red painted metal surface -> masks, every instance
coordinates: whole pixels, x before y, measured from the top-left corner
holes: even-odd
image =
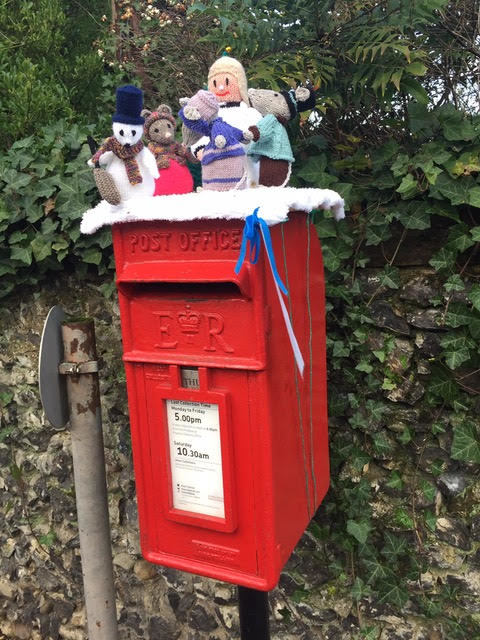
[[[306,365],[303,380],[298,374],[265,251],[256,265],[245,263],[239,276],[233,273],[241,243],[243,221],[137,222],[115,225],[113,231],[139,515],[142,553],[149,561],[255,589],[269,590],[277,584],[280,572],[329,487],[329,467],[327,432],[324,278],[321,250],[313,225],[308,225],[305,213],[291,212],[289,222],[270,228],[278,270],[290,293],[286,302]],[[174,402],[199,403],[218,408],[224,511],[221,516],[175,508],[172,475],[167,405]],[[198,368],[198,388],[182,387],[181,367]]]

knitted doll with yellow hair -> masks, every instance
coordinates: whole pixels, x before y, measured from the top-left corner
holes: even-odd
[[[215,97],[219,105],[218,117],[228,124],[242,131],[248,130],[250,126],[255,126],[262,117],[259,111],[249,106],[248,89],[246,74],[242,64],[236,59],[225,54],[215,61],[211,66],[208,73],[208,89]],[[258,163],[256,158],[249,156],[247,160],[247,186],[258,184]],[[209,142],[208,136],[204,136],[191,146],[192,153],[200,160],[204,149]]]

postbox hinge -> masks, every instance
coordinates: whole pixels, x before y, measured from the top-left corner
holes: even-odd
[[[64,362],[59,364],[59,373],[63,375],[73,375],[88,374],[95,373],[99,371],[98,361],[84,361],[86,362],[76,363]]]

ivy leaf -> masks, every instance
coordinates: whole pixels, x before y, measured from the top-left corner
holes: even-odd
[[[445,319],[445,324],[453,328],[456,328],[467,325],[471,322],[473,316],[472,312],[465,304],[459,303],[452,303],[449,308],[446,314]]]
[[[397,471],[393,471],[389,479],[386,483],[387,486],[392,489],[401,490],[403,487],[403,482],[401,478],[401,477]]]
[[[421,484],[421,489],[424,496],[429,502],[433,502],[435,498],[436,494],[436,487],[430,482],[424,480]]]
[[[17,260],[21,262],[26,265],[30,265],[32,262],[32,251],[31,247],[12,246],[10,256],[12,260]]]
[[[387,265],[384,269],[379,275],[379,283],[391,289],[398,289],[400,285],[400,273],[398,268],[393,266]]]
[[[446,245],[446,249],[450,248],[458,250],[461,253],[475,244],[475,242],[472,237],[467,226],[461,224],[459,225],[455,225],[450,232],[448,237],[448,241]]]
[[[408,155],[400,153],[395,160],[391,166],[391,171],[395,177],[399,177],[405,175],[408,171],[410,164],[410,160]]]
[[[413,207],[409,207],[406,212],[402,212],[401,214],[396,216],[406,229],[412,229],[423,230],[430,227],[430,212],[416,203]]]
[[[433,166],[433,162],[431,167],[422,167],[422,169],[429,183],[429,184],[434,185],[436,184],[437,178],[442,172],[443,174],[443,170],[438,167]]]
[[[435,515],[432,511],[428,510],[427,509],[424,513],[424,517],[426,526],[431,530],[429,531],[435,532],[436,528],[437,517]]]
[[[405,538],[396,535],[386,530],[385,535],[385,540],[386,544],[381,551],[382,555],[390,559],[394,560],[400,555],[404,554],[407,550],[407,542]]]
[[[385,412],[387,407],[381,402],[376,401],[372,399],[368,399],[366,403],[366,408],[368,412],[370,419],[376,422],[380,422]]]
[[[396,182],[392,174],[388,171],[384,171],[379,175],[375,177],[375,188],[382,190],[391,189],[395,186]]]
[[[404,176],[400,185],[396,190],[397,193],[401,194],[402,199],[408,199],[412,197],[419,192],[418,182],[410,172],[405,176]]]
[[[323,248],[324,250],[324,260],[325,266],[330,272],[337,271],[342,266],[343,262],[351,256],[354,250],[341,239],[336,239],[331,242],[325,244]]]
[[[32,180],[32,176],[28,174],[20,172],[15,171],[14,169],[10,169],[3,174],[0,178],[6,183],[5,192],[6,194],[13,193],[21,193],[24,189]]]
[[[87,249],[83,253],[82,257],[84,262],[91,264],[99,265],[102,259],[102,252],[92,247]]]
[[[474,284],[471,289],[468,295],[469,300],[472,302],[473,307],[479,311],[480,311],[480,285],[478,284]]]
[[[459,367],[460,365],[469,360],[471,356],[470,352],[467,348],[463,347],[456,350],[448,350],[444,352],[445,361],[448,367],[453,370]]]
[[[412,439],[412,435],[408,426],[405,426],[405,427],[401,433],[399,434],[397,438],[400,443],[404,445],[408,444]]]
[[[333,342],[333,349],[332,356],[335,358],[341,358],[348,357],[350,354],[350,349],[346,346],[344,342],[340,340],[338,340]]]
[[[468,199],[468,204],[469,204],[474,207],[479,208],[480,208],[480,187],[478,186],[474,187],[469,190]]]
[[[347,520],[347,532],[355,538],[359,542],[364,545],[372,528],[370,524],[366,521],[359,522],[352,520]]]
[[[447,119],[443,121],[443,130],[445,138],[450,141],[463,140],[471,140],[475,135],[475,131],[471,123],[465,119],[460,120],[451,118],[453,119]]]
[[[430,191],[432,195],[438,191],[441,195],[450,200],[452,205],[458,205],[468,203],[470,195],[470,188],[474,184],[471,178],[460,178],[454,179],[445,173],[441,173]]]
[[[405,529],[411,530],[414,529],[414,521],[406,510],[402,508],[398,508],[395,512],[395,516],[394,517],[396,524]]]
[[[472,239],[476,242],[480,242],[480,226],[477,226],[470,229],[470,232],[472,236]]]
[[[443,402],[445,402],[451,405],[457,396],[458,394],[458,387],[453,378],[451,373],[443,367],[433,365],[431,368],[430,383],[428,388],[429,394],[440,399]]]
[[[476,343],[465,335],[459,335],[453,332],[444,336],[441,340],[441,344],[444,348],[452,350],[460,349],[464,348],[471,349],[475,347]]]
[[[333,237],[333,238],[337,237],[337,230],[336,225],[333,219],[322,217],[315,223],[315,227],[317,232],[318,237],[321,239]]]
[[[338,182],[337,179],[329,174],[324,174],[329,176],[330,180],[329,184],[335,183],[334,190],[344,199],[345,203],[345,207],[348,211],[351,200],[351,193],[353,188],[353,184],[349,183],[342,182]]]
[[[451,454],[453,459],[467,462],[480,463],[480,436],[478,426],[466,419],[464,422],[454,427],[453,434],[453,440],[451,450]]]
[[[50,255],[52,252],[51,241],[49,241],[42,235],[38,235],[31,241],[30,245],[32,249],[34,258],[35,258],[36,262],[40,262]]]
[[[373,368],[371,364],[364,360],[363,360],[354,368],[357,370],[368,374],[372,372]]]
[[[371,593],[371,588],[363,582],[362,578],[356,577],[351,589],[351,593],[354,600],[358,601],[367,596]]]
[[[475,341],[480,341],[480,317],[478,313],[474,312],[472,315],[468,328],[470,334]]]
[[[387,437],[384,433],[381,432],[374,434],[373,439],[374,449],[376,455],[383,459],[391,454],[394,447],[391,441]]]
[[[456,291],[462,291],[465,289],[465,285],[460,275],[458,274],[452,274],[447,280],[444,285],[444,287],[447,292]]]
[[[188,8],[187,13],[187,15],[189,15],[195,12],[195,11],[202,12],[206,11],[207,8],[203,3],[199,2],[195,2]]]
[[[382,223],[384,224],[378,225],[371,225],[367,226],[366,231],[366,246],[377,246],[381,243],[386,241],[392,236],[392,232],[391,225],[387,222]]]
[[[366,568],[368,573],[368,578],[367,583],[372,584],[379,580],[389,577],[391,571],[375,557],[369,558],[363,558],[362,561]]]
[[[399,586],[395,581],[392,580],[387,582],[382,582],[379,586],[379,591],[383,594],[378,600],[379,603],[388,602],[396,606],[400,610],[402,609],[408,600],[409,595],[407,590]]]
[[[436,141],[432,141],[422,145],[422,152],[427,154],[433,159],[436,164],[444,166],[448,162],[452,156],[451,152],[445,148],[444,144]],[[433,113],[426,110],[427,116],[430,122],[436,122],[436,120]]]
[[[436,271],[440,271],[444,269],[449,269],[453,267],[455,263],[456,253],[454,250],[443,247],[429,260],[429,263]]]
[[[307,182],[313,184],[317,182],[320,175],[324,173],[327,165],[327,159],[324,153],[319,155],[311,156],[304,167],[299,171],[298,171],[297,175],[304,179]]]

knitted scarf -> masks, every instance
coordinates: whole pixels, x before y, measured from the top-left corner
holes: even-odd
[[[187,160],[183,157],[186,155],[186,151],[181,144],[176,142],[165,145],[166,144],[159,144],[151,141],[147,144],[149,149],[157,159],[160,156],[164,156],[170,159],[176,160],[180,164],[185,164]]]
[[[107,151],[111,151],[124,162],[127,174],[130,184],[135,185],[143,182],[136,156],[142,150],[144,146],[142,141],[130,146],[124,146],[113,136],[105,141],[96,152],[92,158],[93,163],[97,163],[101,155]]]

